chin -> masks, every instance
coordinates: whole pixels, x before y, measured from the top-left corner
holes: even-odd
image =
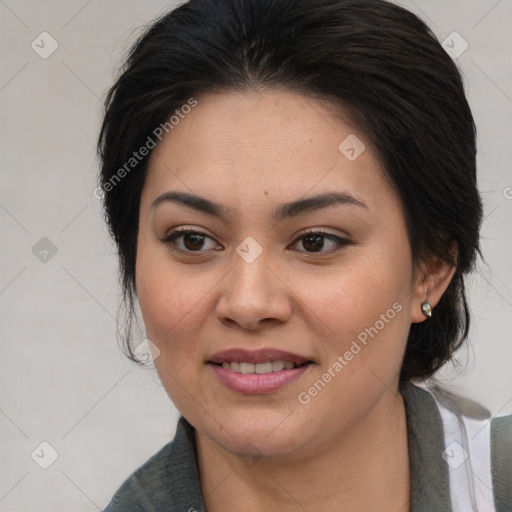
[[[210,436],[218,443],[222,445],[231,452],[242,456],[257,457],[285,456],[297,450],[307,442],[310,425],[309,421],[299,422],[294,413],[285,413],[274,411],[264,412],[255,410],[238,414],[233,410],[229,416],[224,417],[222,424],[224,428],[219,431],[211,432]]]

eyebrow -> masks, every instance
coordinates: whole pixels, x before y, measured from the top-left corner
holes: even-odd
[[[349,205],[356,206],[367,209],[367,205],[361,200],[346,192],[329,192],[307,197],[279,205],[274,212],[272,216],[275,221],[279,222],[305,213],[327,208],[336,205]],[[222,205],[200,196],[190,193],[175,191],[168,191],[156,198],[151,205],[151,210],[164,203],[169,202],[193,209],[199,212],[207,214],[225,221],[228,219],[231,210]]]

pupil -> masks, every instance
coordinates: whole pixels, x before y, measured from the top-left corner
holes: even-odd
[[[315,252],[323,247],[323,236],[315,235],[309,235],[304,238],[304,240],[303,244],[306,249],[308,249],[307,245],[311,245],[306,241],[310,240],[313,240],[313,244],[311,244],[313,247],[313,252]]]
[[[184,243],[188,250],[200,249],[202,247],[203,243],[203,236],[198,234],[186,234],[184,237]],[[186,242],[190,240],[191,240],[192,238],[192,246]]]

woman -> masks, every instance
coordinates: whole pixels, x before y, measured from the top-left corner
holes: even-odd
[[[155,22],[132,48],[123,72],[108,95],[99,148],[106,220],[118,247],[125,300],[132,313],[137,298],[159,378],[181,415],[174,440],[139,468],[120,488],[105,511],[260,511],[264,510],[505,511],[511,508],[512,416],[490,419],[483,408],[424,385],[466,339],[470,323],[463,278],[472,270],[479,247],[482,207],[476,183],[475,128],[458,69],[423,22],[406,10],[381,0],[191,0]],[[127,353],[136,361],[136,353],[127,341]]]

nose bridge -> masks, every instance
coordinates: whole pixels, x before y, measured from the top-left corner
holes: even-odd
[[[234,271],[235,283],[239,284],[242,292],[246,294],[252,294],[269,293],[270,276],[272,273],[270,267],[271,262],[269,256],[271,252],[267,249],[254,257],[254,249],[250,245],[247,251],[247,243],[245,246],[241,244],[237,250],[237,256],[234,257]]]
[[[270,256],[271,251],[262,247],[253,239],[246,239],[237,248],[233,258],[233,266],[229,276],[224,285],[217,306],[217,314],[222,321],[229,319],[247,328],[254,328],[260,321],[268,319],[278,319],[285,322],[291,310],[288,296],[286,292],[286,287],[274,273]]]

